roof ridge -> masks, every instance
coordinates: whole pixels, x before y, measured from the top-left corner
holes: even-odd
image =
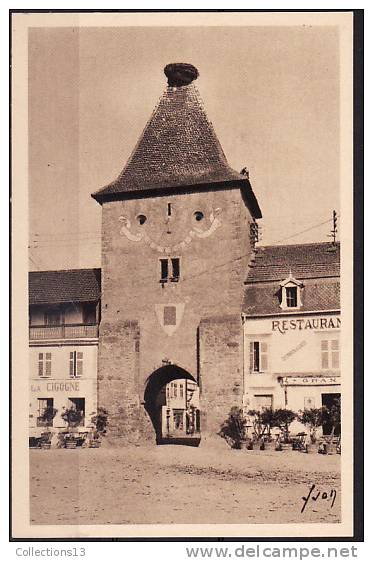
[[[340,246],[340,241],[336,241],[335,244],[333,242],[329,241],[324,241],[326,242],[310,242],[306,243],[290,244],[275,244],[263,246],[257,246],[257,250],[262,250],[270,248],[291,247],[317,246],[315,245],[323,246],[327,246],[327,245],[331,246],[333,245]]]
[[[65,272],[63,273],[70,272],[93,271],[100,271],[103,269],[100,267],[94,267],[90,268],[83,268],[63,269],[49,269],[43,270],[29,271],[29,274],[36,273],[47,273],[52,272],[54,273]]]

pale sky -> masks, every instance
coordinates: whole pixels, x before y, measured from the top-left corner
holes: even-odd
[[[198,67],[200,76],[195,83],[230,165],[239,172],[245,166],[249,169],[251,183],[264,215],[261,221],[262,245],[327,241],[331,223],[311,228],[331,218],[333,209],[339,210],[339,63],[338,28],[304,26],[300,27],[130,28],[36,28],[29,31],[29,144],[30,269],[58,269],[100,266],[101,207],[89,195],[118,177],[167,84],[162,68],[169,62],[188,62]]]

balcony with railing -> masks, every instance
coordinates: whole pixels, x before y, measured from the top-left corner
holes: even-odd
[[[67,339],[75,339],[98,338],[98,325],[95,323],[89,324],[72,324],[50,325],[35,325],[29,326],[29,340],[44,340]]]

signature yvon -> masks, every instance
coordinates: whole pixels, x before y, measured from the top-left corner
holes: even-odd
[[[310,488],[307,496],[301,497],[304,502],[301,511],[302,514],[304,512],[306,507],[310,500],[310,499],[315,502],[320,501],[330,502],[330,508],[333,508],[336,499],[337,493],[336,489],[331,489],[329,492],[325,491],[316,490],[316,486],[314,483]]]

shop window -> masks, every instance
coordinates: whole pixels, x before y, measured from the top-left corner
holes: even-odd
[[[266,394],[262,395],[254,395],[255,407],[258,410],[268,409],[272,409],[273,407],[273,394]]]
[[[38,427],[53,427],[53,398],[38,398],[37,424]]]
[[[70,406],[74,408],[81,413],[82,417],[79,426],[84,426],[85,418],[85,398],[69,398],[70,404]]]
[[[45,353],[38,353],[38,373],[39,377],[50,377],[52,372],[52,355],[49,351]]]
[[[69,373],[71,378],[78,378],[82,377],[83,373],[83,352],[75,351],[71,351],[70,354],[69,369]]]
[[[340,367],[339,348],[339,339],[335,339],[331,340],[321,340],[321,369],[337,369]]]
[[[160,270],[161,276],[160,281],[161,283],[172,282],[178,282],[180,278],[180,258],[164,258],[160,259]]]
[[[250,372],[253,373],[265,372],[268,371],[268,343],[263,341],[250,341]]]

